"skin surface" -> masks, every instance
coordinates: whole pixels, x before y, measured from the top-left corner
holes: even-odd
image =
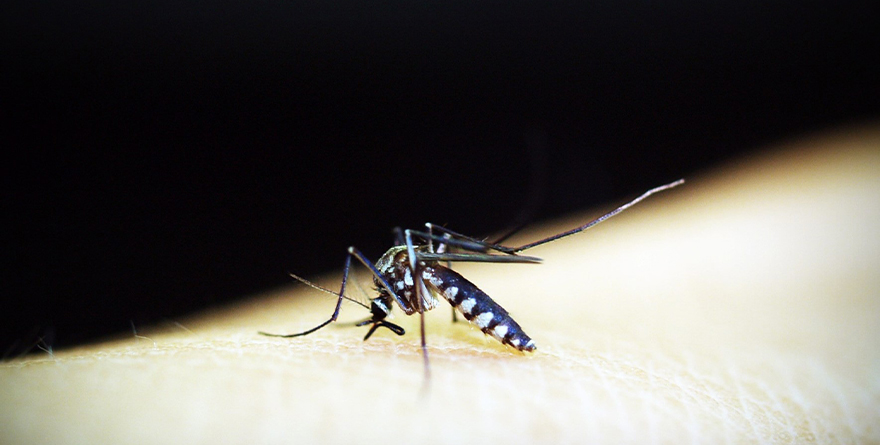
[[[860,127],[803,138],[692,178],[683,186],[655,196],[587,232],[527,251],[546,260],[542,265],[456,265],[456,269],[504,306],[539,346],[528,356],[503,346],[466,323],[452,324],[445,303],[426,317],[432,377],[424,393],[417,317],[398,316],[392,320],[408,330],[403,338],[381,329],[367,343],[360,340],[368,328],[352,328],[349,323],[369,316],[365,309],[346,303],[340,321],[307,337],[288,339],[261,337],[255,331],[296,332],[315,326],[331,314],[334,300],[296,284],[170,325],[147,328],[114,341],[0,363],[0,443],[524,443],[539,440],[543,443],[880,443],[880,198],[880,128]],[[611,203],[602,209],[524,232],[509,244],[530,241],[580,224],[621,203]],[[314,280],[322,285],[338,289],[339,273]],[[367,290],[370,281],[362,269],[357,281]]]

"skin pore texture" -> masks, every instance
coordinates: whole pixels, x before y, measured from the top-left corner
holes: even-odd
[[[687,184],[655,196],[591,230],[526,252],[545,259],[542,265],[456,264],[455,268],[504,307],[536,342],[537,352],[525,354],[504,346],[466,322],[453,323],[445,301],[426,318],[432,377],[425,391],[417,317],[396,316],[392,321],[408,330],[402,338],[383,328],[365,343],[361,340],[368,327],[350,326],[369,315],[365,309],[346,302],[339,322],[305,337],[287,339],[258,336],[257,331],[299,332],[323,322],[333,312],[334,299],[298,283],[163,326],[145,327],[113,341],[0,362],[0,443],[386,443],[866,443],[880,441],[880,182],[880,127],[852,127],[758,149],[753,156],[687,178]],[[574,227],[625,202],[627,197],[596,210],[524,231],[506,244],[517,245]],[[318,284],[338,290],[340,273],[311,278]],[[369,294],[369,276],[359,267],[356,281]],[[349,295],[364,296],[355,283]]]

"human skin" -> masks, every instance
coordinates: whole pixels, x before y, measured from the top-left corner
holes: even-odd
[[[456,269],[504,306],[538,345],[536,353],[524,354],[503,346],[466,322],[451,324],[449,310],[443,305],[426,316],[432,379],[425,381],[419,347],[418,318],[395,313],[408,334],[400,338],[384,328],[364,343],[366,329],[350,326],[369,315],[362,307],[345,303],[339,322],[305,337],[287,339],[258,336],[256,331],[297,332],[317,325],[331,314],[335,300],[298,283],[164,326],[148,327],[116,340],[0,363],[0,443],[605,443],[880,443],[880,230],[880,128],[860,127],[807,137],[779,146],[763,148],[750,157],[688,178],[686,185],[658,194],[589,231],[527,251],[546,260],[540,265],[457,264]],[[578,225],[621,203],[612,203],[602,209],[523,232],[509,244],[534,240]],[[320,284],[337,289],[340,273],[314,279]],[[369,293],[369,277],[361,271],[358,280]]]

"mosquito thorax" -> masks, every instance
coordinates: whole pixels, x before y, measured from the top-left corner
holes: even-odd
[[[407,247],[404,245],[400,246],[395,246],[386,251],[379,260],[375,264],[377,270],[382,274],[386,276],[391,274],[396,265],[406,264],[408,260],[407,251]]]
[[[409,260],[408,247],[404,245],[392,247],[376,262],[375,266],[380,276],[374,276],[373,281],[381,296],[390,296],[389,289],[397,296],[396,300],[407,315],[418,312],[420,307],[424,310],[433,309],[437,303],[436,298],[426,289],[422,293],[421,303],[417,297],[418,293],[416,287],[418,285]],[[418,253],[428,251],[428,246],[424,245],[413,246],[414,251]],[[426,267],[435,262],[418,261],[420,267]],[[383,280],[389,285],[386,290]]]

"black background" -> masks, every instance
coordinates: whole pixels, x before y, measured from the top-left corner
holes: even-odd
[[[148,323],[161,322],[291,281],[288,270],[307,276],[341,267],[347,245],[355,244],[373,258],[390,245],[392,227],[437,222],[477,236],[504,229],[537,197],[536,220],[633,196],[653,186],[691,174],[777,140],[878,117],[878,16],[867,2],[713,2],[255,1],[63,1],[6,2],[0,8],[3,106],[5,257],[0,347],[6,359],[31,349],[41,339],[57,349]]]

